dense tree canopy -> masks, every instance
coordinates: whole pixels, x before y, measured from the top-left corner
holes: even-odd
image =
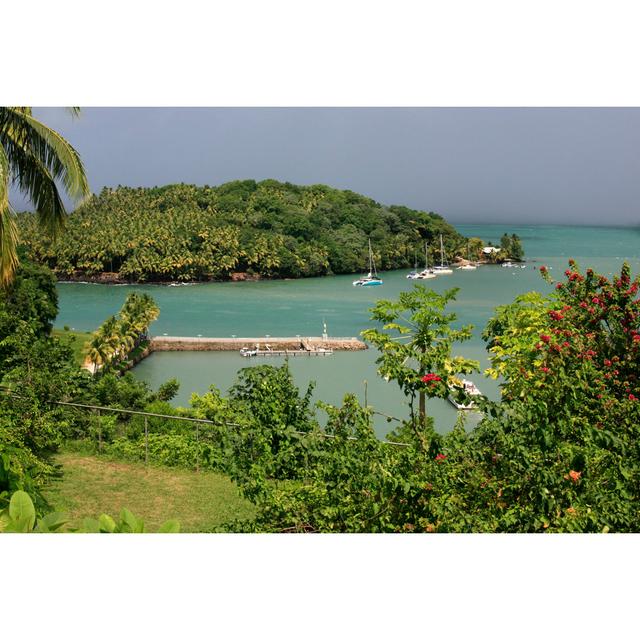
[[[439,234],[443,236],[447,256],[453,257],[458,251],[466,255],[466,240],[438,214],[414,210],[401,206],[384,206],[362,195],[321,185],[301,186],[270,180],[260,182],[247,180],[228,183],[215,187],[178,184],[155,188],[128,188],[106,189],[78,209],[69,219],[65,236],[53,241],[38,230],[34,216],[27,213],[19,215],[21,236],[31,257],[52,267],[59,277],[93,277],[107,272],[114,278],[133,281],[151,281],[229,279],[235,272],[264,277],[301,277],[356,272],[367,268],[368,237],[372,243],[378,269],[391,269],[413,266],[415,255],[423,256],[424,241],[428,240],[435,257],[439,249]]]

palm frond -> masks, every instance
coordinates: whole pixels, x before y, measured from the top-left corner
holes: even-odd
[[[15,272],[19,263],[17,253],[18,237],[18,233],[13,213],[8,206],[0,210],[0,286],[5,287],[12,281]]]
[[[18,242],[18,234],[13,213],[10,207],[8,198],[10,169],[7,156],[0,145],[0,286],[5,287],[12,279],[15,271],[18,265],[17,246]]]
[[[23,109],[15,108],[6,108],[1,134],[14,144],[5,147],[8,151],[10,164],[16,147],[29,155],[35,156],[50,172],[56,180],[61,180],[69,196],[77,202],[91,194],[84,168],[78,153],[65,138],[57,132],[43,124]]]
[[[14,182],[18,184],[19,189],[29,196],[35,207],[40,225],[54,238],[64,226],[66,211],[53,177],[46,167],[34,156],[19,152],[14,155],[13,161],[14,173]]]

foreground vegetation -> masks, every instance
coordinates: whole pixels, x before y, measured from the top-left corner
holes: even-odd
[[[196,473],[190,470],[155,466],[146,467],[142,464],[123,461],[65,449],[54,457],[53,462],[61,467],[62,475],[47,485],[42,494],[55,511],[65,513],[71,527],[80,527],[84,519],[98,513],[118,513],[125,506],[142,519],[151,531],[156,531],[167,519],[180,522],[180,532],[210,532],[230,521],[252,519],[253,506],[239,496],[237,487],[223,474],[212,472]]]
[[[379,373],[399,385],[406,397],[409,417],[384,443],[374,435],[371,410],[348,394],[341,407],[311,404],[312,388],[298,390],[287,367],[258,366],[240,370],[237,382],[224,397],[214,386],[206,394],[193,396],[189,408],[175,409],[168,403],[178,388],[171,380],[154,393],[128,373],[121,376],[106,369],[94,377],[76,367],[71,349],[49,334],[55,307],[53,277],[46,270],[29,265],[0,302],[0,373],[13,395],[0,396],[0,510],[18,489],[29,492],[41,517],[51,510],[51,486],[57,471],[52,456],[66,443],[79,440],[112,459],[134,464],[124,485],[136,486],[135,469],[146,459],[160,467],[221,473],[233,481],[253,509],[253,518],[230,516],[219,528],[233,531],[396,532],[637,532],[640,519],[640,278],[632,278],[627,264],[612,280],[571,263],[560,282],[554,282],[543,266],[539,272],[554,288],[550,294],[529,293],[498,309],[484,331],[491,362],[489,374],[503,379],[501,401],[480,400],[485,419],[468,434],[460,422],[449,435],[436,434],[429,416],[429,399],[447,397],[451,381],[478,368],[476,362],[454,356],[456,344],[468,337],[470,327],[459,327],[447,308],[456,290],[440,295],[418,284],[394,301],[380,301],[371,312],[381,328],[365,332],[365,338],[379,348]],[[170,419],[126,414],[99,415],[53,404],[51,400],[68,400],[170,415]],[[211,424],[187,423],[174,419],[183,415],[205,419]],[[322,427],[318,409],[328,416]],[[82,493],[81,479],[74,493]]]
[[[221,280],[237,277],[283,277],[294,278],[356,272],[366,269],[368,262],[368,238],[372,242],[377,268],[382,269],[412,267],[416,254],[422,262],[425,239],[431,243],[431,264],[439,253],[439,234],[443,235],[447,255],[451,258],[458,252],[467,257],[467,241],[439,215],[397,206],[384,206],[369,198],[350,191],[342,191],[323,185],[301,186],[269,180],[260,182],[247,180],[227,183],[214,188],[181,184],[155,188],[106,188],[69,216],[66,234],[54,241],[39,231],[33,214],[21,214],[18,220],[22,238],[31,258],[52,268],[60,278],[90,278],[108,274],[108,278],[130,281]],[[481,244],[476,243],[471,246],[476,255]]]

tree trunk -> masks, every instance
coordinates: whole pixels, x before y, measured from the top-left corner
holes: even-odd
[[[420,423],[423,428],[426,426],[426,399],[424,391],[420,391],[419,396],[419,419]]]

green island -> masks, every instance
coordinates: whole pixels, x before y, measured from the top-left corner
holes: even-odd
[[[270,180],[242,180],[214,187],[177,184],[154,188],[106,188],[98,195],[91,197],[68,218],[64,234],[53,240],[39,227],[36,216],[27,212],[17,216],[20,234],[29,257],[52,268],[60,279],[89,280],[105,282],[155,282],[228,280],[270,278],[298,278],[365,271],[368,263],[368,240],[372,244],[375,263],[380,270],[405,268],[424,261],[425,240],[430,246],[430,265],[440,261],[439,241],[442,236],[446,256],[497,261],[522,258],[521,246],[509,238],[503,239],[501,253],[482,255],[483,240],[464,238],[440,215],[399,206],[385,206],[359,194],[322,185],[302,186]]]

